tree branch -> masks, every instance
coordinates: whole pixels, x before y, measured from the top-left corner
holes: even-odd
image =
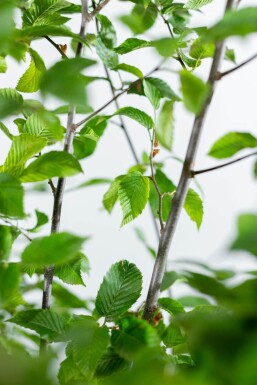
[[[65,184],[65,178],[59,178],[57,184],[54,196],[54,203],[53,208],[52,219],[51,234],[59,232],[61,213],[64,192]],[[52,286],[53,277],[54,273],[54,266],[46,266],[44,274],[44,285],[42,301],[42,309],[49,309],[50,305]],[[75,128],[74,124],[75,122],[76,108],[70,105],[67,122],[67,127],[64,146],[64,151],[69,153],[71,152],[73,140],[75,132]],[[85,37],[88,23],[88,0],[82,0],[82,18],[80,32],[80,37],[83,38]],[[41,353],[45,351],[47,347],[47,341],[41,338],[40,345],[40,351]],[[80,56],[82,51],[82,43],[79,42],[77,46],[76,57]]]
[[[166,264],[170,247],[176,228],[184,202],[189,187],[191,176],[191,171],[196,155],[206,115],[214,93],[215,86],[218,68],[223,58],[224,46],[224,42],[217,42],[215,52],[209,75],[208,82],[210,86],[210,93],[200,114],[195,117],[194,123],[187,150],[185,160],[176,192],[173,198],[171,207],[166,225],[162,234],[160,240],[157,256],[154,267],[146,302],[144,311],[143,318],[149,322],[151,322],[155,309],[156,309],[161,285],[166,267]],[[227,0],[226,11],[232,8],[235,4],[235,0]]]
[[[108,4],[110,0],[105,0],[97,6],[89,15],[92,20],[98,13],[100,13],[103,8]]]
[[[223,77],[228,75],[234,72],[243,67],[249,63],[257,58],[257,53],[255,54],[245,61],[231,69],[221,73],[217,73],[217,80],[219,80],[223,78]]]
[[[68,59],[68,57],[63,51],[60,46],[53,41],[49,36],[44,36],[45,39],[58,50],[59,53],[61,54],[62,58]]]
[[[194,171],[194,170],[191,171],[191,175],[193,178],[196,174],[197,175],[217,170],[241,161],[250,157],[255,156],[257,155],[257,151],[256,151],[252,153],[238,158],[234,160],[224,163],[220,165],[204,169]]]

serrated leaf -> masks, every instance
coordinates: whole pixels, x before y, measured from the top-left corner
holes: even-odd
[[[140,215],[145,207],[147,203],[149,196],[150,186],[150,182],[148,177],[144,177],[140,172],[132,172],[123,177],[119,187],[118,194],[118,198],[122,209],[123,215],[121,226],[123,226],[131,221]]]
[[[150,129],[152,128],[154,123],[153,122],[152,118],[143,111],[133,107],[128,106],[130,107],[124,107],[117,110],[112,116],[118,115],[122,115],[130,118],[136,121],[140,124],[148,129]]]
[[[236,10],[232,10],[226,13],[222,19],[207,31],[202,40],[211,41],[209,40],[219,41],[224,39],[230,36],[244,36],[257,31],[257,7],[249,7]]]
[[[103,197],[103,204],[106,210],[110,213],[112,212],[114,206],[118,199],[118,193],[121,181],[124,176],[123,175],[118,177],[117,177],[111,184],[109,188],[106,192]]]
[[[111,342],[114,349],[120,356],[128,360],[132,360],[139,352],[145,348],[156,348],[160,346],[160,340],[156,330],[148,323],[144,320],[132,316],[128,316],[122,319],[119,324],[119,330],[112,330]]]
[[[61,151],[52,151],[38,157],[36,160],[29,164],[29,166],[21,173],[20,180],[23,182],[34,182],[46,180],[55,177],[66,177],[75,175],[83,171],[78,161],[71,154]]]
[[[133,8],[130,15],[125,15],[120,17],[120,20],[129,28],[130,28],[134,35],[135,34],[141,34],[150,29],[154,24],[157,17],[158,13],[156,6],[150,2],[146,7],[145,4],[141,4],[137,3]]]
[[[185,107],[191,112],[197,115],[200,113],[206,101],[209,94],[209,88],[208,84],[206,84],[200,79],[191,73],[184,70],[180,72],[181,89],[183,96]]]
[[[88,267],[88,260],[86,256],[85,256],[81,253],[79,253],[78,257],[71,262],[67,264],[62,265],[55,268],[55,276],[56,276],[64,282],[71,285],[81,285],[85,286],[84,282],[82,278],[82,273],[85,272],[85,268],[84,270],[85,263]]]
[[[37,232],[41,227],[47,223],[48,223],[48,216],[42,212],[37,210],[35,211],[36,215],[37,221],[34,227],[30,229],[27,229],[27,231],[32,232]]]
[[[28,134],[21,134],[21,135],[13,137],[12,145],[4,163],[1,167],[1,171],[8,173],[14,176],[19,176],[22,172],[25,166],[26,161],[32,157],[40,152],[45,146],[47,142],[47,139],[42,137],[38,137]]]
[[[0,173],[0,213],[6,216],[11,217],[23,218],[25,216],[23,206],[23,199],[24,193],[23,188],[18,180],[12,176],[5,173]]]
[[[174,102],[172,101],[165,101],[159,114],[156,126],[156,131],[157,137],[161,145],[168,150],[171,151],[173,141],[174,129],[174,119],[173,112]]]
[[[178,315],[185,312],[185,311],[181,303],[171,298],[159,298],[158,302],[158,306],[159,306],[170,314],[174,316]]]
[[[202,201],[200,197],[193,189],[189,189],[184,203],[184,208],[188,215],[189,215],[190,219],[196,223],[198,230],[200,227],[202,222],[204,210],[203,212],[203,205]]]
[[[162,98],[166,97],[167,98],[175,101],[179,101],[180,99],[171,88],[168,83],[161,79],[153,77],[148,77],[147,80],[149,82],[155,86],[159,91]]]
[[[113,264],[105,276],[97,294],[95,306],[95,311],[98,317],[104,316],[107,321],[111,321],[123,314],[136,302],[140,295],[142,287],[142,277],[141,273],[135,265],[125,260]]]
[[[70,261],[75,258],[86,238],[76,236],[69,233],[63,232],[64,233],[52,234],[52,235],[34,239],[25,249],[22,254],[22,263],[30,264],[38,266],[56,264],[62,264]]]
[[[231,248],[233,250],[245,250],[254,255],[255,256],[257,256],[257,241],[255,231],[257,224],[257,215],[253,214],[241,214],[238,219],[237,224],[237,236],[236,240],[232,243]]]
[[[75,58],[73,59],[65,59],[55,64],[47,71],[46,71],[41,80],[41,89],[43,93],[50,93],[59,98],[66,101],[76,105],[86,104],[86,98],[85,87],[86,81],[81,73],[83,69],[95,64],[95,61],[83,58]]]
[[[215,50],[215,44],[211,42],[212,43],[203,43],[201,39],[199,38],[195,40],[191,46],[190,49],[189,53],[192,58],[199,60],[206,58],[210,58],[214,56],[213,55]]]
[[[128,366],[128,364],[126,360],[118,355],[112,347],[109,347],[109,348],[106,352],[102,357],[98,364],[98,365],[96,369],[95,376],[98,378],[107,377],[105,376],[111,375],[123,369]]]
[[[17,91],[15,89],[9,88],[1,88],[0,91],[0,119],[1,119],[11,114],[14,114],[19,113],[23,104],[23,98],[21,94]]]
[[[216,141],[211,148],[208,155],[214,158],[220,159],[227,158],[232,156],[238,152],[246,148],[253,148],[257,147],[257,138],[251,134],[246,132],[231,132],[226,134]]]
[[[96,15],[97,19],[100,23],[101,27],[99,31],[99,35],[102,41],[107,48],[112,49],[116,45],[116,41],[117,39],[115,30],[110,20],[105,16],[101,14]]]
[[[58,12],[62,9],[69,6],[69,3],[65,1],[55,0],[34,0],[32,6],[28,9],[23,12],[23,18],[22,16],[23,23],[23,27],[29,26],[42,25],[54,24],[56,25],[65,23],[69,19],[61,16]]]
[[[102,61],[108,68],[112,69],[118,66],[118,56],[116,52],[111,49],[107,48],[100,37],[98,36],[95,43],[96,51],[98,55]]]
[[[17,30],[16,32],[18,36],[18,38],[21,42],[25,40],[31,40],[46,36],[56,36],[60,37],[60,36],[73,38],[75,41],[79,41],[83,44],[86,44],[86,40],[82,39],[79,34],[76,34],[71,31],[68,27],[55,25],[51,25],[38,25],[31,27],[24,28],[21,30]]]
[[[206,5],[211,3],[214,0],[190,0],[185,4],[185,8],[190,9],[198,9]]]
[[[120,45],[114,49],[114,51],[121,55],[126,54],[135,50],[152,46],[152,42],[150,41],[146,41],[141,39],[133,38],[128,38]]]
[[[30,50],[31,60],[29,68],[26,71],[19,80],[16,89],[21,92],[29,93],[38,91],[40,86],[40,81],[42,76],[46,69],[44,62],[40,56],[37,52],[31,49]]]
[[[112,69],[116,71],[118,71],[119,70],[127,72],[132,74],[138,77],[139,78],[143,78],[143,74],[141,70],[136,67],[125,63],[122,63]]]
[[[172,348],[178,345],[182,344],[186,342],[186,340],[185,336],[183,336],[179,327],[173,320],[168,327],[166,329],[163,335],[163,341],[167,348]]]
[[[64,333],[70,317],[45,309],[34,309],[16,313],[14,317],[8,320],[8,322],[11,322],[35,331],[43,338],[51,341],[58,336],[62,335]]]
[[[145,96],[148,98],[154,109],[155,110],[157,110],[158,109],[160,105],[160,101],[161,97],[159,90],[150,82],[146,79],[143,79],[143,84]]]

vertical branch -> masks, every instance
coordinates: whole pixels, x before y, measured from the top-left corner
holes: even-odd
[[[161,285],[166,267],[166,264],[170,247],[176,228],[192,176],[192,169],[196,155],[205,119],[214,93],[218,70],[221,62],[223,60],[224,42],[217,42],[215,52],[209,75],[208,82],[210,86],[210,93],[200,114],[195,117],[193,127],[190,138],[182,171],[177,189],[173,198],[171,207],[166,225],[160,239],[158,251],[147,297],[144,311],[143,318],[150,322],[157,305]],[[236,1],[234,0],[227,0],[226,8],[225,12],[233,7]]]
[[[59,178],[56,189],[54,193],[54,203],[53,208],[52,219],[51,234],[59,232],[61,214],[66,178]],[[50,305],[52,288],[52,284],[54,272],[54,266],[46,266],[44,274],[44,285],[42,301],[42,309],[49,309]],[[67,127],[64,145],[64,151],[70,153],[72,149],[72,145],[75,132],[75,126],[76,106],[70,106],[68,116],[67,123]],[[88,11],[88,0],[82,0],[82,18],[80,32],[80,37],[84,38],[86,34],[87,26],[89,18]],[[47,344],[46,340],[41,339],[40,346],[40,353],[46,350]],[[76,52],[76,57],[80,56],[82,52],[83,45],[79,41]]]

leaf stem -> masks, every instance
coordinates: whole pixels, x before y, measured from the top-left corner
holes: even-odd
[[[143,318],[149,322],[151,322],[154,312],[157,307],[157,303],[160,291],[161,282],[162,282],[165,270],[171,243],[173,238],[180,215],[192,176],[191,171],[196,155],[206,115],[213,97],[215,86],[217,79],[217,73],[220,63],[224,56],[224,42],[217,42],[212,64],[209,75],[208,82],[210,86],[210,94],[206,101],[200,114],[196,115],[194,122],[189,142],[183,167],[177,189],[173,198],[171,207],[166,225],[160,239],[158,251],[149,288],[144,311]],[[235,0],[227,0],[226,7],[226,11],[232,8],[235,4]]]
[[[220,165],[204,169],[196,170],[197,171],[192,170],[191,173],[193,178],[196,174],[197,175],[217,170],[241,161],[250,157],[255,156],[257,155],[257,151],[254,152],[238,158],[234,160],[224,163]]]

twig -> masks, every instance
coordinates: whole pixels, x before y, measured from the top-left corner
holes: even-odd
[[[65,178],[59,178],[57,184],[54,196],[54,201],[52,219],[51,234],[55,233],[59,231],[62,205],[65,185]],[[50,305],[52,286],[53,277],[54,273],[54,266],[46,266],[44,274],[44,285],[42,301],[42,309],[49,309]],[[75,122],[76,109],[74,106],[70,106],[69,109],[64,147],[64,151],[69,153],[71,152],[73,140],[75,132],[74,122]],[[82,18],[80,32],[80,37],[83,38],[85,37],[87,28],[88,20],[88,0],[82,0]],[[47,341],[41,338],[40,343],[40,352],[42,353],[46,350],[47,346]],[[78,43],[76,54],[77,57],[81,55],[82,49],[82,43]]]
[[[215,52],[208,80],[210,87],[210,94],[206,101],[200,114],[198,114],[195,118],[191,135],[187,150],[186,156],[177,189],[173,198],[171,207],[166,225],[161,236],[156,260],[146,301],[143,318],[149,322],[151,322],[155,309],[156,309],[161,285],[166,267],[166,264],[170,247],[180,215],[183,205],[189,186],[191,178],[190,170],[191,170],[195,159],[206,115],[214,93],[217,73],[220,63],[223,57],[224,47],[224,42],[217,42]],[[235,0],[227,0],[226,11],[232,8],[235,4]]]
[[[31,242],[32,240],[33,239],[29,237],[23,229],[16,225],[15,225],[9,220],[5,218],[1,217],[1,219],[4,223],[8,224],[13,227],[16,227],[21,234],[28,240]]]
[[[245,61],[231,69],[224,72],[219,73],[218,71],[217,76],[217,80],[219,80],[223,78],[223,77],[228,75],[243,67],[249,63],[257,58],[257,53],[255,54]]]
[[[53,182],[52,179],[49,179],[48,182],[49,185],[53,194],[53,197],[55,195],[56,191],[56,187],[55,187]]]
[[[90,114],[90,115],[83,119],[79,122],[74,125],[75,129],[79,127],[95,116],[101,112],[107,107],[111,104],[121,96],[127,92],[136,85],[136,83],[140,80],[136,80],[136,81],[130,84],[131,85],[119,93],[117,94],[111,99],[98,109]],[[160,66],[161,65],[158,65],[146,75],[143,77],[144,79],[148,77],[155,72],[159,70]],[[142,80],[141,78],[140,81]]]
[[[250,157],[255,156],[257,155],[257,151],[256,151],[252,153],[238,158],[234,160],[224,163],[220,165],[204,169],[194,171],[193,169],[191,172],[191,174],[193,178],[196,174],[197,175],[217,170],[241,161]]]
[[[105,0],[97,6],[89,15],[92,20],[93,18],[94,17],[108,4],[110,0]]]
[[[68,59],[68,57],[63,51],[58,44],[57,44],[48,36],[44,36],[44,38],[48,41],[50,41],[48,42],[56,48],[63,58]]]

